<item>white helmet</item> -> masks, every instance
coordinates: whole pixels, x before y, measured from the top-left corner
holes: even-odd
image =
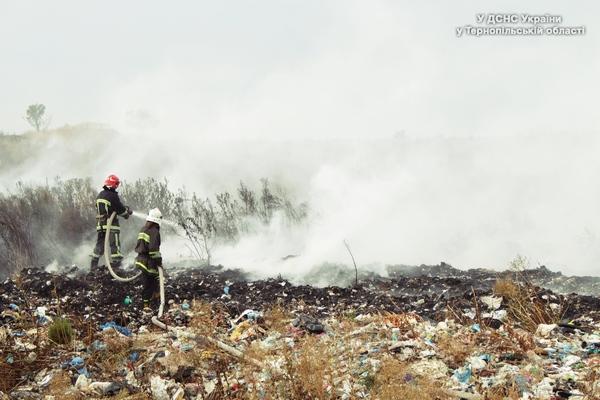
[[[150,210],[146,219],[146,221],[148,221],[156,223],[160,225],[160,224],[162,220],[162,215],[161,211],[157,208],[153,208],[155,209]]]

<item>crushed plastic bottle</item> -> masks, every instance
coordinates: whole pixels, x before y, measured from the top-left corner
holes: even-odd
[[[107,344],[99,340],[94,340],[96,341],[92,342],[92,348],[97,351],[103,351],[107,349]]]
[[[470,379],[472,375],[471,365],[467,365],[466,367],[460,368],[455,371],[453,375],[453,378],[457,381],[462,384],[466,384]]]
[[[100,329],[104,331],[105,330],[114,329],[120,333],[126,336],[131,336],[132,334],[131,330],[125,327],[119,325],[112,321],[110,321],[100,325]]]
[[[46,316],[47,307],[40,306],[39,308],[38,306],[36,310],[33,315],[37,317],[37,323],[44,325],[48,324],[52,320],[50,318]]]
[[[135,363],[136,362],[139,360],[140,356],[140,354],[139,353],[134,351],[130,354],[129,359],[130,361]]]
[[[79,356],[74,356],[69,363],[69,365],[73,368],[80,368],[84,366],[84,362],[83,358]]]

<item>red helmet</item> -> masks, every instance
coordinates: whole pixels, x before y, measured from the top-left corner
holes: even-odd
[[[112,174],[108,176],[104,182],[104,185],[110,188],[116,189],[119,185],[120,184],[120,180],[117,175]]]

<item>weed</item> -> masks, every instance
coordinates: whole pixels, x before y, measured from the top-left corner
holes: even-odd
[[[475,343],[473,335],[467,334],[466,335],[454,336],[444,334],[437,339],[437,344],[439,351],[444,357],[448,365],[452,368],[458,368],[464,365],[465,361],[476,349]]]
[[[50,382],[47,393],[49,396],[53,396],[58,399],[58,398],[68,400],[79,400],[84,398],[84,396],[72,390],[71,380],[68,374],[63,371],[61,371],[55,374]]]
[[[549,302],[542,299],[539,295],[539,289],[530,283],[526,282],[518,283],[510,279],[501,279],[496,282],[494,289],[495,294],[502,296],[507,303],[507,311],[509,316],[514,322],[518,323],[525,329],[531,332],[535,332],[539,324],[547,324],[558,323],[566,310],[566,306],[562,303],[556,308],[552,308]]]
[[[600,399],[600,364],[596,364],[595,366],[591,366],[585,376],[585,379],[581,380],[580,388],[583,393],[591,399]]]
[[[229,326],[226,316],[228,314],[217,304],[212,304],[208,302],[199,300],[193,300],[191,309],[194,314],[189,323],[189,327],[196,333],[205,336],[214,336],[216,332],[224,332]]]
[[[271,308],[265,312],[264,317],[265,323],[269,330],[278,332],[283,333],[288,330],[292,317],[290,313],[286,311],[281,305],[276,305]]]
[[[65,318],[58,317],[49,325],[48,332],[48,338],[53,342],[59,344],[67,344],[71,343],[74,337],[74,331],[69,320]]]
[[[387,358],[383,360],[381,368],[374,377],[374,381],[372,385],[371,397],[383,400],[401,399],[410,400],[433,399],[450,399],[453,397],[449,395],[440,387],[439,382],[435,382],[425,377],[416,376],[410,373],[407,365],[393,358]]]
[[[134,393],[136,394],[130,394],[128,389],[124,389],[112,399],[117,400],[151,400],[152,398],[150,395],[144,392]]]
[[[413,331],[415,326],[424,320],[421,317],[415,313],[404,313],[400,314],[390,313],[383,313],[382,317],[385,323],[393,327],[399,328],[401,332],[406,332]]]

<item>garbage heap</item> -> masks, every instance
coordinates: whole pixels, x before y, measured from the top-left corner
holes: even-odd
[[[32,268],[0,284],[0,399],[86,399],[90,398],[147,399],[600,399],[600,298],[592,296],[560,295],[526,282],[505,278],[485,282],[420,276],[391,279],[374,278],[350,288],[297,286],[281,279],[246,281],[239,272],[208,269],[187,270],[179,276],[171,275],[166,291],[170,303],[162,320],[172,329],[165,331],[151,324],[151,316],[140,310],[137,285],[117,284],[104,275],[52,274]]]

